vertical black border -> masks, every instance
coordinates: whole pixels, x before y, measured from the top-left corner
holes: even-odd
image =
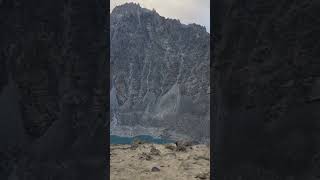
[[[313,179],[319,175],[319,136],[318,132],[319,124],[319,93],[318,89],[320,80],[319,47],[319,24],[309,18],[319,16],[319,3],[315,1],[251,1],[215,0],[210,3],[211,17],[210,83],[211,127],[211,179],[295,179]],[[238,86],[237,82],[243,83],[246,77],[236,73],[245,66],[255,79],[255,84],[262,84],[250,98],[245,97],[245,88]],[[235,95],[244,98],[239,100],[230,96],[229,88],[240,93]],[[264,70],[267,65],[256,64],[268,62],[268,72],[262,73],[256,73]],[[260,51],[262,46],[268,56],[255,53]],[[229,54],[239,50],[240,54],[234,53],[232,57]],[[278,106],[283,110],[276,110]],[[282,114],[274,117],[276,113]],[[214,63],[218,60],[218,66]],[[271,122],[275,123],[270,127]]]
[[[214,48],[214,39],[215,35],[214,30],[215,30],[213,22],[214,16],[214,5],[216,1],[210,1],[210,179],[215,179],[215,168],[214,164],[215,160],[214,146],[215,138],[215,122],[213,118],[214,107],[212,95],[213,91],[213,70],[214,54],[213,52]]]
[[[45,130],[32,136],[21,130],[27,127],[7,132],[4,126],[0,126],[1,135],[0,140],[0,179],[4,180],[11,176],[17,176],[12,179],[31,179],[35,180],[50,179],[68,180],[75,179],[88,179],[103,180],[110,179],[109,160],[109,109],[110,105],[109,98],[109,67],[109,12],[110,6],[109,1],[101,0],[59,0],[55,1],[43,0],[33,0],[29,1],[19,0],[14,1],[8,0],[0,0],[0,9],[0,97],[3,89],[10,83],[17,85],[18,95],[12,95],[0,103],[5,105],[14,98],[19,102],[16,109],[9,109],[10,114],[19,114],[26,107],[29,102],[36,103],[34,99],[30,98],[37,91],[31,88],[37,86],[32,83],[36,76],[48,77],[48,82],[36,82],[46,91],[62,82],[60,75],[65,77],[73,83],[82,79],[81,72],[91,74],[96,81],[87,85],[83,90],[90,95],[90,104],[82,109],[73,108],[69,103],[60,103],[67,106],[62,107],[63,114],[62,118],[53,118],[61,124],[48,125],[50,127],[55,126],[53,131]],[[86,70],[70,70],[72,65],[64,66],[63,62],[52,61],[52,64],[46,64],[51,52],[57,56],[55,60],[69,60],[60,49],[66,37],[71,39],[70,48],[75,56],[73,60],[79,64],[83,63],[89,66]],[[54,99],[45,99],[39,103],[39,107],[52,102],[59,104],[66,96],[59,93]],[[86,116],[94,118],[82,118],[83,122],[72,122],[72,117],[82,110],[86,112]],[[9,127],[18,127],[10,118],[0,116],[0,121]],[[27,117],[32,120],[40,120],[45,123],[52,119],[47,116],[39,118],[36,113]],[[50,115],[56,113],[56,109],[52,108],[41,114],[42,115],[46,113]],[[68,9],[68,22],[64,21],[64,9]],[[16,140],[16,134],[27,137],[27,140]],[[2,138],[9,139],[11,147],[6,147],[6,142],[1,141]],[[22,114],[16,121],[28,121]],[[65,91],[75,90],[64,84]],[[23,91],[25,99],[19,99]],[[2,114],[9,114],[0,108]],[[94,37],[89,36],[94,31]],[[43,93],[37,93],[38,97]],[[99,121],[96,125],[93,121]],[[100,41],[95,44],[95,40]],[[32,71],[29,69],[33,66]],[[66,94],[70,96],[74,94]]]
[[[107,131],[106,129],[107,137],[107,149],[106,158],[107,164],[106,168],[108,176],[108,179],[110,179],[110,106],[110,82],[111,84],[110,77],[110,43],[111,45],[110,40],[110,1],[105,1],[106,3],[106,27],[105,27],[107,35],[106,44],[107,42],[107,58],[106,56],[107,62],[107,81],[109,82],[107,85],[107,96],[108,94],[107,103],[107,126]]]

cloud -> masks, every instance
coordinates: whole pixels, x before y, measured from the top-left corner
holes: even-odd
[[[207,31],[210,32],[210,0],[110,0],[110,12],[116,6],[123,4],[127,2],[132,2],[139,3],[142,7],[150,9],[155,9],[160,15],[168,18],[179,19],[182,23],[187,24],[194,23],[199,24],[206,27]]]

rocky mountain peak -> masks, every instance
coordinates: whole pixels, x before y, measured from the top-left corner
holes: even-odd
[[[203,140],[209,138],[209,98],[208,94],[209,86],[209,50],[210,38],[204,27],[195,24],[187,25],[181,24],[179,20],[165,18],[161,16],[154,11],[141,8],[139,4],[128,3],[123,5],[116,7],[111,14],[110,27],[110,34],[111,44],[110,50],[111,72],[111,78],[114,83],[114,88],[111,94],[113,100],[116,101],[112,110],[113,118],[111,124],[117,124],[111,128],[111,132],[121,132],[116,128],[125,126],[132,130],[139,126],[146,128],[168,129],[165,131],[174,136],[181,134],[186,135],[195,140]],[[132,134],[144,134],[147,132],[132,132]]]
[[[131,3],[126,3],[115,7],[113,10],[111,14],[111,16],[120,16],[135,15],[143,13],[152,13],[156,11],[154,10],[151,11],[151,10],[141,7],[139,3],[135,3],[129,2]]]
[[[136,24],[141,25],[141,18],[143,18],[145,23],[152,23],[156,25],[160,25],[164,23],[167,25],[165,26],[177,27],[191,30],[199,32],[207,33],[208,34],[205,27],[201,25],[193,23],[189,24],[185,24],[181,23],[179,19],[175,19],[167,18],[162,16],[154,9],[151,10],[146,8],[141,7],[139,3],[135,3],[131,2],[130,3],[126,3],[115,7],[111,13],[111,27],[114,23],[121,24],[128,23],[128,21],[135,22],[139,22]]]

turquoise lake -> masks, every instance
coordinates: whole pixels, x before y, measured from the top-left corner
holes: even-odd
[[[157,138],[147,135],[141,135],[133,137],[123,137],[114,135],[110,135],[110,144],[132,144],[133,140],[136,138],[143,141],[150,143],[161,144],[174,143],[174,141],[169,140],[165,139]]]

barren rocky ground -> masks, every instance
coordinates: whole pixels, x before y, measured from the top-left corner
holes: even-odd
[[[175,144],[139,144],[135,145],[111,145],[110,166],[111,180],[163,180],[179,180],[210,179],[210,155],[209,146],[205,145],[176,146]]]

